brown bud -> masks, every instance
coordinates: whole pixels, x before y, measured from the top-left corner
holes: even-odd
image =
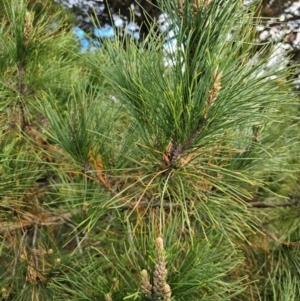
[[[163,239],[160,237],[159,236],[156,240],[156,245],[158,250],[163,250]]]

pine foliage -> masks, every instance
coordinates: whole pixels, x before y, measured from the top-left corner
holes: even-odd
[[[0,283],[3,300],[103,300],[107,301],[130,300],[166,301],[177,300],[221,300],[270,301],[300,299],[299,243],[300,239],[299,212],[300,179],[298,158],[299,138],[299,101],[289,77],[292,71],[289,67],[270,64],[272,45],[256,45],[255,40],[255,27],[259,22],[257,16],[258,4],[245,8],[240,1],[220,0],[160,1],[160,7],[170,15],[170,29],[176,33],[177,40],[168,41],[171,51],[153,28],[149,28],[149,35],[138,44],[124,36],[103,42],[101,51],[81,54],[63,12],[18,0],[4,0],[0,36],[0,121],[1,125],[0,148]]]

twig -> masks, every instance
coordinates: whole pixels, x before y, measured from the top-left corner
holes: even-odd
[[[179,203],[165,202],[162,203],[160,200],[156,200],[152,201],[152,204],[150,203],[151,201],[149,200],[143,200],[145,201],[140,201],[138,204],[137,202],[132,204],[125,204],[121,207],[120,208],[121,211],[124,211],[138,207],[141,208],[149,207],[150,208],[154,208],[158,207],[166,209],[174,208],[183,206]],[[191,204],[190,200],[185,200],[183,201],[187,204]]]
[[[299,204],[300,204],[300,200],[295,199],[293,200],[288,201],[290,202],[279,203],[275,204],[277,203],[258,202],[248,202],[247,205],[248,207],[253,208],[269,208],[284,207],[288,207],[295,206]]]
[[[40,220],[36,218],[38,217],[26,212],[26,217],[18,222],[0,222],[0,234],[3,234],[7,232],[12,232],[19,229],[26,228],[26,229],[37,226],[56,226],[66,224],[74,229],[75,226],[70,224],[69,220],[72,215],[77,213],[77,211],[67,212],[63,212],[56,215],[50,215],[50,211],[42,210],[49,216]],[[183,204],[168,202],[162,202],[157,199],[153,201],[147,199],[142,201],[138,201],[131,204],[125,204],[120,207],[120,211],[133,210],[138,207],[141,208],[149,207],[150,208],[160,207],[165,209],[169,209],[179,207]],[[184,202],[188,204],[191,203],[190,200],[184,200]],[[6,207],[4,208],[14,210],[13,208]],[[111,220],[115,217],[111,216]],[[109,224],[106,231],[109,229]],[[114,209],[113,207],[110,209]],[[0,206],[1,207],[5,206]]]
[[[75,233],[75,237],[79,253],[82,254],[83,254],[83,252],[80,241],[78,236],[78,232],[76,228],[73,224],[69,223],[66,223],[66,225],[67,225],[72,228],[73,228],[73,229]]]
[[[88,162],[84,164],[83,167],[84,171],[86,174],[91,176],[94,180],[100,184],[101,184],[101,182],[96,173],[97,172],[94,172],[92,167],[90,163],[89,164]]]
[[[112,222],[115,217],[115,214],[113,213],[109,213],[109,218],[110,216],[109,221],[109,222],[105,230],[105,232],[108,232],[111,226],[111,220]]]
[[[57,215],[50,215],[50,212],[43,210],[49,216],[41,220],[37,220],[37,217],[28,213],[26,217],[22,220],[18,222],[0,222],[0,234],[3,234],[7,232],[12,232],[21,228],[29,228],[36,225],[43,226],[52,226],[66,224],[72,215],[77,213],[75,212],[63,212]],[[148,207],[152,208],[159,207],[166,209],[179,207],[183,204],[178,203],[166,202],[162,202],[157,199],[153,201],[147,200],[139,200],[131,204],[123,204],[120,208],[121,211],[132,210],[136,209],[137,207],[142,208]],[[300,199],[293,199],[287,202],[280,203],[254,202],[247,202],[246,204],[248,208],[268,208],[289,207],[296,206],[300,203]],[[5,206],[0,206],[1,207],[7,209],[13,210],[15,209]],[[192,202],[188,199],[182,201],[188,204]]]
[[[94,179],[97,183],[102,185],[103,186],[114,196],[116,195],[115,191],[111,188],[109,184],[103,175],[99,172],[94,171],[90,163],[88,162],[86,162],[83,166],[84,171],[87,176],[89,176]],[[93,160],[95,160],[94,158]]]
[[[261,225],[260,224],[260,228],[262,232],[273,240],[277,243],[279,244],[281,243],[280,241],[276,236],[276,235],[270,232]]]
[[[263,233],[274,241],[278,244],[287,247],[291,247],[296,245],[299,246],[299,242],[298,241],[296,242],[282,241],[274,234],[270,232],[266,229],[264,228],[262,224],[259,225],[259,226],[261,230],[262,234]]]
[[[58,216],[50,216],[45,219],[41,220],[37,220],[37,217],[33,215],[28,214],[25,219],[18,222],[13,223],[9,222],[4,222],[0,223],[0,234],[3,234],[7,232],[11,232],[21,228],[29,228],[36,224],[40,226],[45,226],[58,225],[65,224],[67,220],[71,217],[71,212],[66,212],[68,213],[63,213]]]
[[[152,178],[146,186],[144,190],[141,195],[137,201],[134,205],[131,212],[127,218],[127,221],[130,216],[133,211],[134,213],[134,210],[138,207],[144,196],[147,191],[148,188],[155,179],[161,174],[162,174],[167,171],[167,169],[159,171],[155,176],[152,177]]]
[[[24,66],[20,61],[17,66],[18,76],[18,91],[21,95],[22,96],[23,96],[25,89],[24,78],[25,68]]]
[[[36,223],[34,226],[34,231],[32,243],[32,248],[35,249],[36,249],[36,242],[38,229],[38,225]],[[39,263],[38,260],[38,256],[37,252],[34,252],[35,264],[35,269],[38,270]]]

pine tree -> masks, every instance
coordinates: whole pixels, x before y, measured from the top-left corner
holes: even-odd
[[[62,13],[56,14],[48,8],[43,10],[20,0],[5,0],[0,33],[1,172],[0,179],[0,281],[3,300],[164,300],[252,300],[296,300],[300,298],[299,263],[299,165],[297,157],[299,125],[297,113],[299,102],[289,77],[292,71],[289,67],[270,64],[272,45],[255,45],[255,30],[258,6],[244,7],[241,1],[160,1],[160,8],[170,16],[170,25],[177,38],[165,45],[153,26],[146,38],[138,44],[125,36],[105,41],[100,52],[80,53],[70,27],[61,19]]]

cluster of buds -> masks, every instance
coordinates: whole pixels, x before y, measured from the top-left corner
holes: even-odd
[[[29,38],[30,35],[33,29],[33,22],[34,16],[33,12],[29,12],[27,11],[25,15],[25,20],[24,37],[24,44],[27,45]]]
[[[108,294],[105,294],[105,301],[112,301],[112,298],[110,293],[106,293]]]
[[[209,95],[206,101],[206,106],[205,111],[207,112],[210,106],[213,104],[217,97],[221,88],[221,83],[222,73],[218,71],[218,68],[217,68],[214,73],[212,77],[212,79],[214,83],[212,88],[209,93]],[[205,112],[205,119],[207,119],[207,115]]]
[[[153,286],[150,282],[148,274],[146,270],[142,270],[141,274],[142,278],[142,282],[141,286],[143,294],[150,300],[154,300],[169,301],[171,300],[171,291],[170,287],[166,281],[167,277],[166,261],[164,249],[163,244],[163,240],[160,236],[156,240],[156,262],[155,269],[153,275]]]
[[[150,282],[149,276],[147,270],[143,269],[141,272],[141,276],[142,280],[141,288],[144,295],[146,297],[151,300],[152,296],[152,291],[153,287],[151,283]]]
[[[2,294],[2,298],[5,299],[7,299],[8,298],[10,293],[8,289],[4,287],[3,286],[1,290]]]
[[[197,12],[200,7],[203,9],[207,8],[210,2],[210,0],[193,0],[191,4],[192,12],[194,15]],[[179,14],[181,18],[183,17],[185,8],[186,0],[180,0],[179,3],[178,8]]]
[[[202,7],[202,9],[206,9],[210,3],[210,0],[193,0],[192,9],[193,7],[193,13],[196,13],[199,8]]]

